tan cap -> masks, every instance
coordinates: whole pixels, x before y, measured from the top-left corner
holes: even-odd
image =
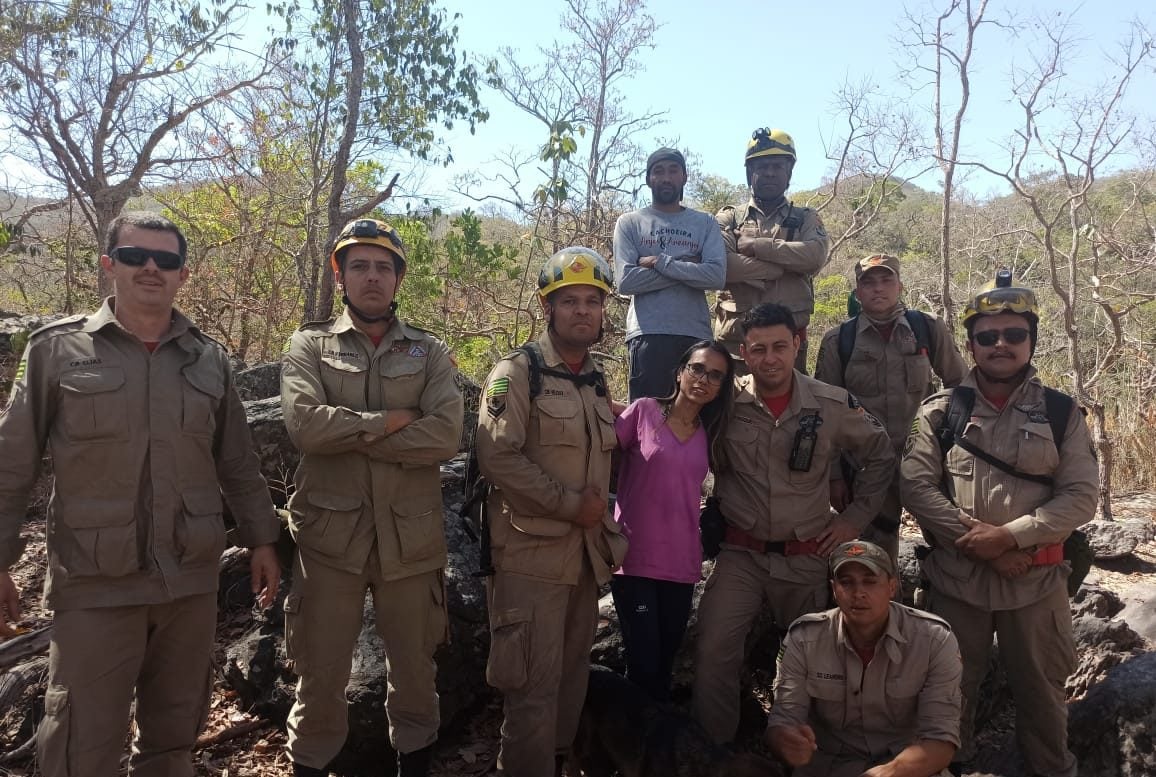
[[[877,267],[881,267],[889,270],[894,273],[897,278],[900,276],[900,260],[896,256],[884,254],[875,254],[863,258],[854,265],[855,278],[857,282],[865,272]]]
[[[842,565],[851,562],[860,563],[879,574],[884,574],[890,577],[895,577],[895,572],[890,556],[880,547],[872,543],[860,540],[855,540],[843,544],[837,547],[830,557],[830,569],[833,577]]]

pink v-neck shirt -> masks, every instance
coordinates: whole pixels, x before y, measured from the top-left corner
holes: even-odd
[[[680,441],[665,422],[660,404],[654,398],[640,398],[629,406],[616,421],[616,433],[621,450],[615,518],[631,543],[619,574],[694,584],[700,579],[702,562],[699,522],[701,485],[708,471],[708,444],[705,429],[700,425],[686,442]]]

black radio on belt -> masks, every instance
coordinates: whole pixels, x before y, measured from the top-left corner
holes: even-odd
[[[806,415],[800,418],[789,460],[789,470],[805,472],[810,470],[814,454],[817,437],[817,429],[823,422],[817,412]]]

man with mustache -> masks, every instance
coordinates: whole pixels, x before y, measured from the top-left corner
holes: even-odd
[[[708,214],[680,205],[688,175],[683,154],[674,148],[660,148],[647,159],[646,182],[652,193],[652,206],[623,214],[615,225],[613,252],[618,274],[618,292],[631,297],[626,334],[630,360],[629,399],[669,396],[674,387],[675,371],[681,355],[694,343],[711,337],[710,315],[704,291],[722,289],[726,274],[726,252],[717,225]]]
[[[901,470],[901,498],[933,546],[921,567],[929,584],[927,608],[950,623],[959,641],[963,662],[959,766],[975,755],[974,724],[977,697],[989,663],[993,634],[998,635],[1000,661],[1006,670],[1017,710],[1016,735],[1030,774],[1075,777],[1078,763],[1067,747],[1066,679],[1075,668],[1075,647],[1067,587],[1070,570],[1062,547],[1071,533],[1092,518],[1097,504],[1098,468],[1083,414],[1075,409],[1071,399],[1042,385],[1031,362],[1038,338],[1039,304],[1032,289],[1013,284],[1010,271],[1003,270],[967,304],[963,317],[968,349],[976,365],[956,388],[932,396],[921,407],[906,443]],[[960,393],[971,396],[970,409],[959,413]],[[941,436],[958,414],[960,432]]]
[[[261,606],[271,605],[279,584],[279,566],[273,547],[280,531],[224,347],[205,335],[172,305],[189,274],[186,239],[176,225],[157,214],[134,211],[112,220],[100,265],[116,289],[96,313],[66,317],[32,334],[17,370],[8,404],[0,413],[0,640],[13,634],[6,622],[20,618],[19,594],[8,571],[24,552],[19,533],[46,446],[52,457],[55,480],[47,518],[48,571],[43,600],[54,614],[44,715],[38,733],[38,771],[46,777],[114,777],[119,774],[131,707],[135,701],[135,729],[128,765],[132,777],[193,777],[191,752],[207,713],[217,609],[218,561],[227,543],[222,511],[226,503],[237,523],[237,543],[251,549],[252,590]]]

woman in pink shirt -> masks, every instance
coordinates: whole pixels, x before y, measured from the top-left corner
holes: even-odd
[[[676,390],[667,399],[640,398],[627,407],[615,423],[621,452],[615,518],[631,541],[626,557],[611,586],[626,653],[627,677],[648,691],[657,701],[669,701],[673,660],[683,638],[691,609],[694,584],[701,578],[702,555],[699,528],[701,486],[709,467],[717,472],[723,466],[722,439],[733,396],[734,362],[722,342],[701,340],[681,357],[676,373]]]

